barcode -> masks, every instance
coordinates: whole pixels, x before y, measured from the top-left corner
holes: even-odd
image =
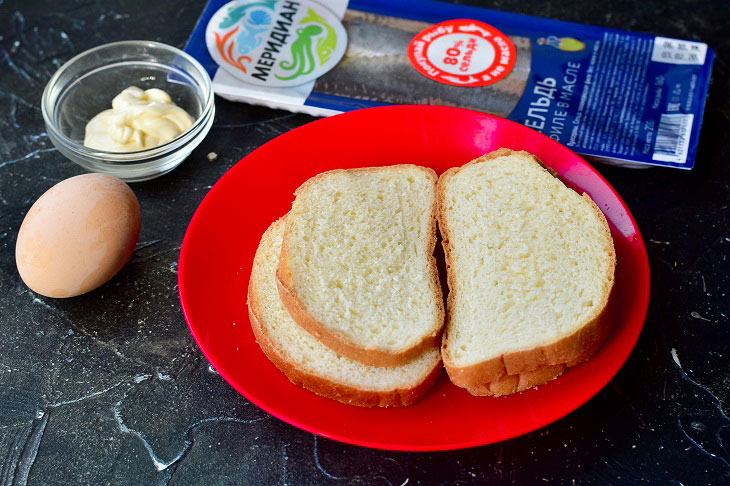
[[[686,162],[689,146],[689,142],[693,121],[694,114],[662,114],[661,116],[652,158],[654,160],[669,162],[680,163]]]

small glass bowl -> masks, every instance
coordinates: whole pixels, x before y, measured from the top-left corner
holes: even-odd
[[[42,112],[49,138],[63,155],[88,170],[112,175],[129,182],[148,180],[164,174],[177,167],[206,136],[212,125],[215,111],[214,98],[209,75],[195,59],[179,49],[154,41],[121,41],[100,46],[81,53],[60,67],[47,84],[42,97]],[[86,123],[98,113],[111,107],[112,98],[129,86],[136,86],[142,89],[159,88],[169,93],[174,103],[188,112],[195,120],[193,126],[174,140],[150,149],[133,152],[109,152],[88,148],[83,145]]]

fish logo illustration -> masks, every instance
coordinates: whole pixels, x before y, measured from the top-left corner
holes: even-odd
[[[243,29],[237,38],[238,46],[238,51],[243,54],[247,54],[260,45],[264,39],[264,33],[267,32],[272,20],[272,15],[264,10],[252,10],[247,17],[243,21]]]
[[[587,44],[577,39],[569,37],[563,37],[559,38],[556,36],[551,36],[547,37],[541,37],[537,39],[537,45],[547,45],[563,51],[571,52],[575,52],[584,50]]]
[[[342,57],[346,49],[347,34],[339,19],[325,7],[310,0],[235,0],[225,5],[214,14],[206,28],[206,43],[212,58],[226,71],[243,81],[262,86],[293,86],[312,81],[332,68]]]
[[[220,35],[217,31],[215,34],[215,44],[218,51],[223,60],[232,66],[238,69],[244,73],[247,73],[247,69],[243,62],[244,61],[251,62],[251,58],[245,55],[241,55],[236,57],[233,53],[234,42],[231,41],[234,34],[238,31],[238,26],[224,35]]]
[[[298,38],[291,44],[291,49],[292,61],[283,60],[279,64],[282,68],[289,71],[294,70],[293,74],[289,76],[283,76],[275,75],[282,80],[290,80],[302,75],[311,73],[315,67],[315,62],[312,50],[312,38],[323,32],[322,26],[314,25],[309,25],[297,30]]]
[[[320,65],[325,65],[336,45],[337,38],[336,33],[323,17],[310,8],[306,16],[298,23],[304,27],[297,29],[297,39],[291,44],[291,61],[283,60],[279,64],[283,70],[293,71],[291,75],[285,76],[275,75],[282,80],[290,80],[310,73],[317,67],[313,52],[314,47]],[[327,34],[322,36],[323,32]]]
[[[242,2],[231,2],[239,5],[235,5],[227,4],[224,8],[228,7],[225,17],[220,21],[219,28],[226,29],[234,26],[248,13],[246,12],[250,9],[259,7],[273,11],[276,4],[276,0],[260,0],[262,1],[246,2],[239,4]]]
[[[326,19],[316,13],[313,9],[308,9],[308,15],[299,23],[316,23],[325,28],[327,32],[326,37],[317,39],[317,47],[316,45],[317,54],[321,64],[325,64],[336,47],[337,41],[337,37],[335,29],[327,23]]]
[[[252,62],[251,57],[246,55],[263,41],[261,34],[267,31],[272,18],[269,12],[273,13],[276,0],[262,0],[229,7],[226,15],[217,26],[221,29],[234,28],[224,34],[215,31],[216,48],[225,62],[245,73],[247,72],[244,62]],[[234,55],[233,51],[236,44],[239,56]],[[241,30],[237,38],[232,37]]]

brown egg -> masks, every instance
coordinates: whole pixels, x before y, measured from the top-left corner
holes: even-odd
[[[136,196],[124,182],[112,176],[101,174],[84,174],[64,180],[49,189],[30,208],[20,228],[16,245],[16,264],[21,277],[27,286],[34,291],[45,296],[58,298],[73,297],[96,289],[114,276],[130,258],[136,244],[140,228],[140,208]]]

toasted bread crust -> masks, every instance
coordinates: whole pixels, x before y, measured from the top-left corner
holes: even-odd
[[[256,286],[251,278],[249,285],[247,302],[251,326],[257,342],[264,353],[273,364],[294,384],[300,386],[321,396],[347,404],[365,407],[402,407],[411,405],[425,395],[435,382],[438,377],[442,367],[439,360],[431,371],[423,381],[408,389],[397,389],[389,391],[374,391],[360,389],[340,383],[334,382],[301,369],[287,357],[286,353],[275,345],[261,319],[259,309]]]
[[[413,345],[398,352],[394,352],[371,348],[365,348],[325,325],[312,316],[297,294],[289,263],[288,236],[291,222],[287,221],[280,259],[276,277],[281,300],[295,322],[325,345],[338,353],[367,365],[392,367],[406,364],[421,355],[425,350],[438,344],[441,337],[444,322],[445,312],[436,261],[433,255],[437,240],[437,228],[436,224],[437,204],[435,197],[431,212],[431,227],[427,241],[428,263],[431,277],[430,286],[437,304],[436,315],[431,330]],[[342,172],[374,172],[392,168],[415,167],[424,172],[436,183],[438,179],[434,170],[424,167],[407,164],[393,166],[347,169],[340,169],[324,172],[308,180],[294,192],[297,196],[302,189],[328,174]]]
[[[519,392],[548,382],[560,376],[567,368],[575,366],[588,360],[600,347],[608,335],[610,330],[610,326],[603,326],[602,331],[595,341],[588,346],[583,354],[571,361],[564,364],[550,365],[546,365],[531,371],[527,371],[517,374],[509,374],[503,375],[493,382],[481,383],[467,388],[470,393],[477,396],[501,396]]]
[[[436,195],[438,209],[437,216],[445,255],[449,293],[447,300],[447,320],[442,342],[442,356],[446,370],[452,382],[476,395],[502,395],[519,391],[544,383],[560,375],[567,366],[574,366],[590,358],[609,334],[611,321],[606,314],[610,290],[602,295],[593,313],[586,318],[586,323],[573,333],[546,345],[531,349],[509,353],[467,366],[458,366],[449,359],[448,337],[451,326],[451,310],[454,304],[454,296],[458,289],[453,263],[453,246],[451,242],[451,234],[445,209],[446,189],[449,178],[467,166],[504,156],[517,154],[531,158],[544,168],[544,164],[535,156],[526,152],[500,148],[459,167],[451,168],[440,176],[437,186]],[[604,236],[612,241],[609,227],[604,215],[588,195],[584,192],[583,196],[602,223]],[[613,282],[616,262],[615,250],[611,245],[609,279]],[[545,169],[556,178],[555,172]]]
[[[563,363],[556,365],[550,365],[541,367],[535,370],[513,375],[504,375],[498,379],[492,382],[479,384],[471,387],[467,387],[467,391],[473,395],[478,396],[501,396],[520,392],[525,390],[548,382],[556,378],[562,374],[566,367]]]

